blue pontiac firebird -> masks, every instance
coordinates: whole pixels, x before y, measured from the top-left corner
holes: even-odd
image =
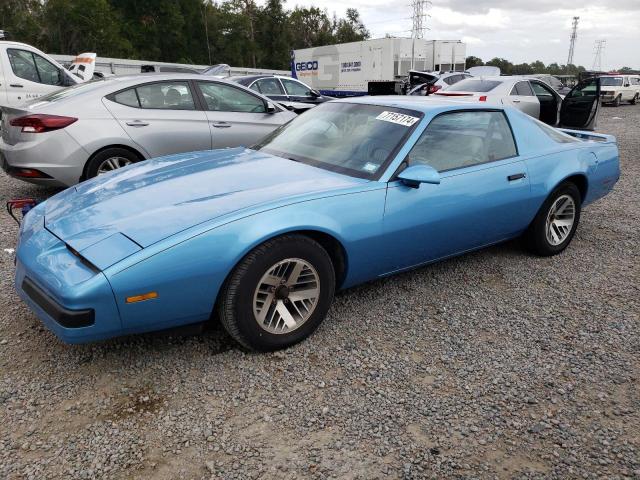
[[[37,206],[25,216],[19,238],[15,284],[21,297],[53,332],[66,342],[76,343],[200,323],[217,316],[233,338],[249,349],[272,350],[292,345],[310,335],[325,318],[335,291],[523,235],[533,253],[549,256],[566,249],[577,228],[582,207],[606,195],[619,178],[618,148],[613,136],[554,129],[510,107],[401,97],[376,97],[324,103],[290,122],[253,147],[180,154],[144,161],[69,188]]]

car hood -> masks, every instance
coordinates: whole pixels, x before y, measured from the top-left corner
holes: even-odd
[[[290,160],[243,148],[237,148],[175,155],[145,161],[82,183],[51,198],[45,203],[45,227],[79,253],[93,246],[92,253],[104,249],[134,250],[146,247],[180,231],[218,217],[252,207],[272,205],[278,202],[297,201],[310,196],[366,184],[369,181],[335,173]],[[106,244],[95,245],[109,239]]]

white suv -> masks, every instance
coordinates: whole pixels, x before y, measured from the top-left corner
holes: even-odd
[[[600,77],[601,93],[603,103],[610,103],[617,107],[623,100],[635,105],[640,98],[640,77],[637,75],[609,75]]]

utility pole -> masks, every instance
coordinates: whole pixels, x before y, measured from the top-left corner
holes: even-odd
[[[570,44],[567,65],[573,64],[573,59],[575,47],[575,44],[577,36],[577,30],[579,17],[574,15],[572,23],[572,32],[570,38]]]
[[[594,56],[594,60],[592,70],[597,71],[602,71],[602,53],[604,49],[606,44],[606,40],[596,40],[595,45]]]
[[[413,11],[412,16],[412,29],[411,33],[412,39],[412,48],[411,69],[414,69],[415,53],[415,40],[424,38],[424,23],[425,11],[427,7],[432,3],[427,0],[412,0],[411,5]]]

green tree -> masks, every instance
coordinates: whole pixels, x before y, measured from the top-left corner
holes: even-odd
[[[335,40],[336,43],[343,43],[366,40],[370,37],[370,33],[365,27],[360,18],[359,12],[353,8],[348,8],[346,11],[346,18],[344,19],[334,20]]]
[[[109,53],[115,56],[121,56],[128,55],[131,51],[131,45],[122,34],[120,30],[121,19],[119,13],[113,9],[107,0],[50,0],[45,3],[42,18],[42,26],[46,39],[45,44],[48,51],[58,53],[78,53],[88,51],[96,52],[103,46],[107,45]]]
[[[474,56],[468,56],[465,61],[466,67],[467,68],[469,68],[477,66],[481,66],[485,65],[481,58]]]
[[[501,74],[506,75],[511,75],[512,73],[513,64],[507,60],[502,58],[495,57],[485,64],[489,66],[494,66],[500,68]]]
[[[530,68],[531,66],[532,73],[544,73],[546,72],[546,68],[545,64],[541,61],[539,60],[533,61],[535,62],[530,63]]]

